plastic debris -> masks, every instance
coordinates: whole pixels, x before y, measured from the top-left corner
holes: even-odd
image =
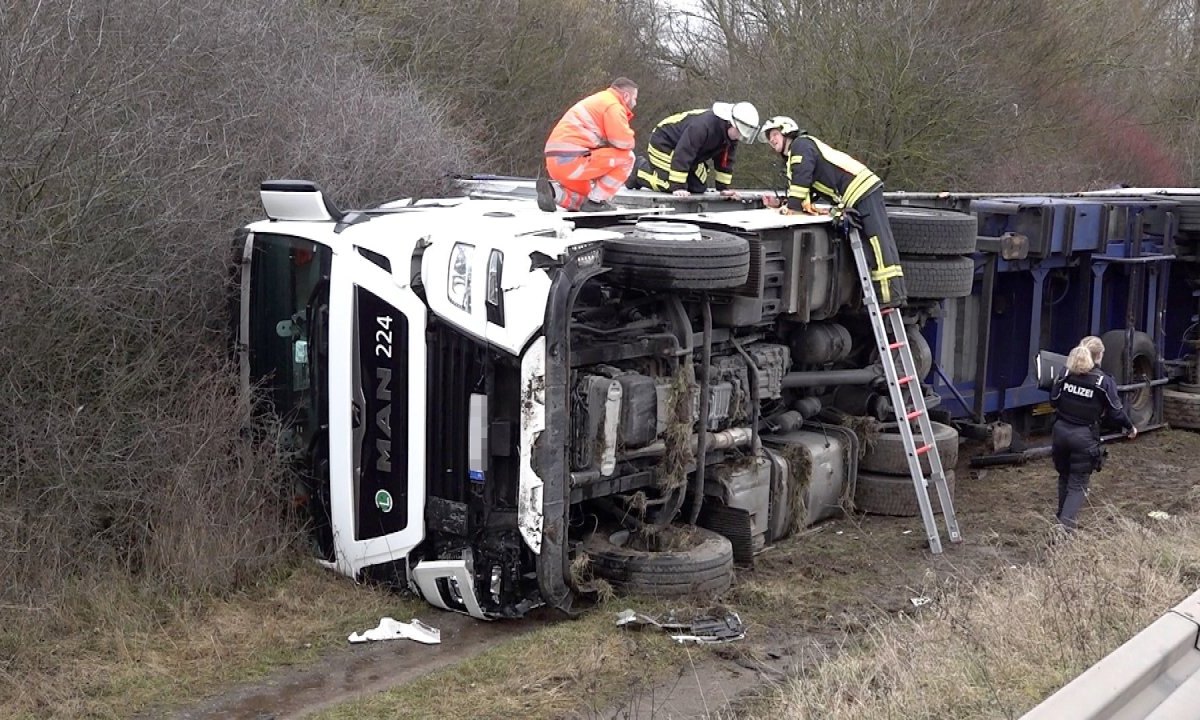
[[[618,613],[616,621],[617,626],[633,630],[640,630],[646,627],[654,627],[668,633],[673,640],[680,643],[722,643],[745,639],[745,627],[737,613],[720,607],[714,607],[703,611],[698,611],[689,619],[684,620],[676,617],[676,611],[672,611],[663,616],[653,617],[628,609]]]
[[[905,530],[900,534],[904,535],[908,535],[912,533],[912,530]]]
[[[1155,510],[1148,513],[1148,517],[1158,520],[1166,520],[1170,518],[1170,516],[1167,512],[1163,511],[1159,511]]]
[[[928,597],[924,596],[920,596],[909,599],[914,607],[920,607],[927,604],[931,603],[932,599]]]
[[[360,633],[355,632],[348,636],[348,642],[353,643],[361,643],[369,641],[379,641],[406,638],[425,644],[440,644],[440,630],[429,626],[415,619],[408,623],[399,622],[390,617],[382,617],[378,626]]]

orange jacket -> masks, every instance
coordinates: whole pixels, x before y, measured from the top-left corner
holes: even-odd
[[[635,143],[634,133],[630,126],[633,114],[627,107],[618,93],[609,88],[584,98],[570,108],[550,133],[544,152],[548,154],[569,156],[586,154],[590,150],[606,147],[633,150]]]

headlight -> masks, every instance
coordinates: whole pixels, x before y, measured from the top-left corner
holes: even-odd
[[[474,246],[463,243],[456,243],[452,249],[449,262],[447,288],[447,295],[449,300],[453,305],[466,312],[471,312],[472,257]]]
[[[499,326],[504,326],[504,309],[502,288],[503,260],[503,253],[498,250],[491,250],[488,261],[485,294],[486,311],[488,321]]]

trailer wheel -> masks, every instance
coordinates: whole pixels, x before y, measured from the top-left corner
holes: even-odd
[[[1184,232],[1193,233],[1200,233],[1200,205],[1192,203],[1181,203],[1176,210],[1178,219],[1179,230]]]
[[[716,532],[698,527],[669,526],[656,535],[651,546],[660,550],[647,549],[646,543],[624,529],[610,534],[601,531],[593,534],[582,547],[590,558],[595,575],[609,581],[617,591],[666,598],[718,595],[729,588],[733,578],[733,548],[729,540]]]
[[[1105,348],[1101,365],[1102,369],[1114,377],[1119,385],[1146,381],[1153,377],[1157,363],[1158,355],[1154,341],[1148,334],[1138,331],[1133,332],[1131,352],[1131,373],[1127,377],[1122,371],[1123,355],[1126,345],[1126,330],[1112,330],[1100,336]],[[1153,388],[1147,385],[1125,396],[1128,404],[1126,410],[1135,426],[1141,428],[1152,422],[1154,409],[1153,396]]]
[[[907,476],[909,471],[906,453],[898,430],[891,430],[877,434],[859,464],[860,469],[870,472]],[[951,470],[957,465],[959,446],[959,433],[953,426],[932,422],[934,440],[944,469]],[[921,455],[921,467],[924,473],[930,472],[928,455]]]
[[[695,225],[662,221],[639,222],[632,234],[604,241],[604,264],[613,270],[610,276],[617,283],[632,287],[651,289],[707,290],[734,288],[745,284],[748,278],[750,253],[748,241],[744,238],[718,231],[701,230]]]
[[[977,220],[974,216],[961,212],[905,206],[887,208],[887,214],[898,252],[915,255],[961,255],[973,253],[976,248]]]
[[[912,517],[921,515],[913,480],[908,476],[888,475],[859,471],[857,478],[855,493],[855,508],[869,514],[903,517]],[[937,490],[931,486],[927,489],[934,514],[942,513]],[[955,473],[951,470],[946,470],[946,483],[953,498],[955,488]]]
[[[1200,430],[1200,395],[1166,388],[1163,392],[1163,420],[1173,427]]]
[[[932,299],[957,298],[970,296],[974,277],[974,261],[969,257],[936,258],[915,257],[910,255],[899,259],[903,273],[908,296],[915,298]]]

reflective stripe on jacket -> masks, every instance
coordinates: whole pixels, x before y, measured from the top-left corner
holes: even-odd
[[[803,133],[792,141],[787,162],[789,183],[788,192],[788,207],[794,210],[801,210],[803,201],[811,201],[811,194],[814,192],[846,207],[853,207],[869,192],[882,185],[882,181],[864,165],[847,154],[831,147],[816,138]]]
[[[662,120],[652,131],[646,157],[659,175],[667,177],[667,192],[687,188],[687,178],[696,168],[712,160],[716,189],[726,189],[733,184],[732,170],[735,158],[737,142],[728,137],[728,122],[718,117],[709,109],[697,109],[674,114]],[[697,176],[703,178],[701,171]]]
[[[560,155],[583,155],[592,150],[604,147],[612,147],[624,150],[633,150],[635,145],[634,133],[629,124],[634,115],[626,106],[618,93],[609,88],[582,99],[570,108],[551,131],[544,150],[545,154]]]

